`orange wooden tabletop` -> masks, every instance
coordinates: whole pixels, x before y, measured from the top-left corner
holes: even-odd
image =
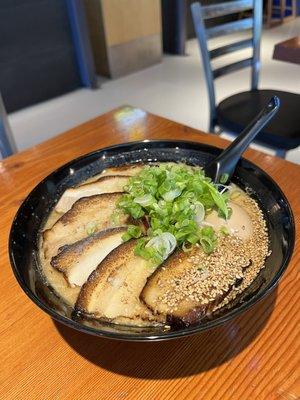
[[[92,399],[119,400],[125,399],[160,400],[170,399],[221,400],[273,399],[288,400],[300,399],[300,328],[300,291],[299,276],[300,244],[298,239],[293,257],[277,289],[246,313],[223,326],[208,332],[185,338],[166,342],[144,343],[121,342],[94,337],[80,333],[55,322],[27,298],[17,283],[10,268],[7,247],[9,231],[14,216],[23,199],[38,182],[56,168],[78,156],[112,144],[144,139],[182,139],[209,143],[222,147],[228,145],[225,140],[150,114],[136,108],[124,107],[103,115],[39,145],[6,159],[0,163],[0,193],[1,197],[0,228],[0,254],[1,258],[0,301],[1,324],[0,355],[1,364],[0,383],[0,399],[73,399]],[[262,168],[275,179],[290,201],[295,217],[297,231],[300,224],[300,166],[250,149],[245,155]]]

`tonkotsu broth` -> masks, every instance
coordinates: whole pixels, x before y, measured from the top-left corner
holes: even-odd
[[[255,278],[264,265],[264,261],[268,252],[268,240],[265,223],[263,219],[262,214],[256,202],[247,194],[236,186],[232,185],[232,196],[229,204],[233,211],[232,216],[227,222],[220,218],[215,211],[212,212],[205,217],[205,222],[208,226],[212,226],[216,231],[225,226],[231,236],[235,236],[243,241],[248,243],[256,239],[252,236],[260,232],[261,244],[261,254],[253,261],[251,266],[245,274],[245,282],[233,291],[221,304],[218,308],[226,304],[244,290]],[[51,266],[51,259],[45,258],[43,248],[43,235],[41,235],[39,245],[39,251],[42,273],[53,290],[63,301],[69,305],[74,306],[81,288],[78,286],[70,286],[65,277],[62,273]],[[143,165],[139,165],[130,167],[122,167],[122,171],[115,168],[111,170],[107,170],[93,178],[90,178],[83,183],[93,182],[98,178],[105,175],[118,174],[128,175],[138,173],[141,169]],[[54,208],[50,213],[43,230],[51,229],[56,222],[60,219],[63,214],[57,213]],[[116,227],[115,223],[112,223],[111,227]],[[68,237],[68,244],[72,243]],[[142,320],[138,325],[143,325]]]

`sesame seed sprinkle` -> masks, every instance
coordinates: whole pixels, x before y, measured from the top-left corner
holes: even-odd
[[[264,266],[265,259],[270,253],[268,247],[268,234],[265,221],[262,212],[256,202],[247,195],[241,195],[235,201],[241,205],[248,213],[252,224],[252,235],[247,239],[241,239],[233,233],[226,236],[220,234],[218,238],[218,244],[214,252],[208,255],[199,246],[194,246],[191,252],[180,254],[179,263],[172,263],[172,274],[168,270],[168,260],[164,267],[164,273],[157,282],[159,289],[159,302],[167,313],[181,315],[200,306],[215,302],[213,311],[227,304],[235,298],[247,287],[251,284],[259,272]]]

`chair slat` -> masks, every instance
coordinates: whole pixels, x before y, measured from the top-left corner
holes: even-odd
[[[243,68],[251,66],[253,61],[253,59],[252,57],[244,60],[243,60],[227,65],[224,66],[217,69],[213,70],[213,74],[214,78],[215,79],[224,75],[235,71]]]
[[[248,29],[253,28],[253,19],[251,18],[247,18],[240,20],[223,24],[215,26],[206,30],[206,35],[208,39],[233,33],[239,31],[247,30]]]
[[[253,43],[252,39],[247,39],[237,42],[233,43],[214,49],[209,52],[210,56],[211,59],[237,51],[245,48],[252,47]]]
[[[253,1],[256,1],[254,0],[241,0],[237,1],[225,2],[223,3],[210,5],[208,6],[203,6],[202,10],[202,15],[204,19],[214,18],[217,17],[226,15],[240,12],[254,8],[253,7]]]

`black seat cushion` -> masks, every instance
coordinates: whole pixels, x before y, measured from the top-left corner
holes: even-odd
[[[280,99],[281,105],[279,110],[272,120],[266,125],[264,129],[257,137],[256,141],[269,146],[287,150],[294,148],[300,145],[300,95],[298,94],[274,90],[255,90],[236,94],[227,98],[220,103],[217,108],[218,125],[223,129],[234,134],[240,133],[262,109],[273,95],[277,95]]]

